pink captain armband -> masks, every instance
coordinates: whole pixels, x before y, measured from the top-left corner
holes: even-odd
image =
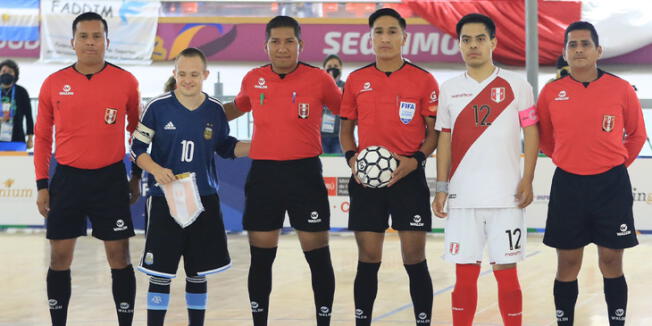
[[[520,124],[522,128],[525,128],[529,126],[534,125],[538,122],[538,117],[536,112],[536,108],[537,107],[533,106],[523,111],[519,111],[519,116]]]

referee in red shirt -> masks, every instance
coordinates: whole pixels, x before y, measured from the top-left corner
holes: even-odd
[[[581,267],[584,247],[591,242],[598,246],[599,266],[604,278],[604,292],[608,310],[609,325],[625,325],[627,298],[627,286],[623,272],[623,249],[638,245],[632,210],[633,200],[627,168],[639,154],[646,138],[646,132],[640,103],[632,86],[626,81],[597,68],[597,61],[603,52],[594,25],[587,22],[575,22],[568,26],[565,32],[564,56],[570,67],[570,74],[546,85],[541,92],[537,105],[540,128],[540,148],[557,166],[552,182],[546,227],[543,243],[557,249],[558,265],[554,288],[557,325],[573,325],[575,303],[578,295],[577,277]]]
[[[363,187],[352,176],[349,182],[350,207],[349,220],[349,229],[355,231],[358,248],[358,264],[354,287],[356,325],[371,325],[373,305],[377,290],[377,275],[381,262],[385,230],[389,227],[388,218],[391,213],[393,229],[398,230],[401,244],[403,262],[410,280],[410,291],[417,325],[430,325],[433,297],[432,284],[425,257],[426,232],[431,230],[430,192],[426,181],[424,169],[426,158],[431,155],[437,145],[437,135],[434,128],[437,108],[438,85],[430,73],[406,61],[402,56],[402,48],[407,37],[405,20],[393,9],[385,8],[378,10],[369,17],[373,46],[376,58],[374,63],[352,72],[347,79],[341,106],[342,121],[340,135],[341,144],[348,163],[354,173],[357,153],[368,146],[376,145],[383,146],[392,151],[400,163],[387,188],[372,189]],[[355,144],[354,129],[357,122],[358,128],[359,146]]]
[[[298,61],[298,56],[303,48],[300,26],[294,18],[278,15],[267,24],[265,50],[271,60],[270,64],[249,71],[242,81],[241,89],[234,102],[224,105],[229,120],[251,110],[254,120],[254,126],[250,154],[253,161],[245,186],[245,209],[243,219],[244,228],[248,233],[251,248],[251,263],[249,271],[248,286],[254,325],[267,325],[268,311],[272,277],[272,265],[276,255],[280,231],[287,211],[291,226],[296,230],[303,250],[311,271],[317,322],[318,326],[329,325],[331,314],[335,284],[328,243],[330,213],[327,192],[323,179],[321,162],[318,156],[322,153],[320,133],[323,106],[327,107],[333,113],[338,114],[341,94],[332,77],[322,70]]]
[[[128,183],[124,165],[122,161],[125,156],[125,116],[130,121],[127,130],[133,133],[138,121],[139,97],[137,80],[128,72],[104,61],[105,50],[109,43],[107,23],[99,14],[88,12],[77,16],[72,25],[73,37],[71,44],[77,56],[76,63],[49,76],[41,87],[35,135],[36,139],[34,158],[38,191],[37,205],[40,212],[46,219],[47,236],[51,245],[50,267],[47,274],[47,292],[52,326],[66,325],[68,303],[71,295],[71,280],[70,271],[76,238],[86,234],[86,216],[92,221],[93,236],[103,241],[113,280],[112,290],[120,326],[132,325],[136,285],[133,268],[130,262],[128,238],[134,235],[129,205],[131,199],[133,203],[139,196],[139,172]],[[55,131],[57,166],[52,180],[48,183],[49,169],[52,150],[52,134],[54,125]]]

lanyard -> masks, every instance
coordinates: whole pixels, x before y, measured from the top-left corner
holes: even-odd
[[[14,117],[15,115],[16,108],[15,99],[15,91],[16,85],[14,84],[11,89],[11,93],[10,102],[11,103],[10,110],[10,117]],[[4,98],[7,96],[2,96],[2,99],[4,103]]]

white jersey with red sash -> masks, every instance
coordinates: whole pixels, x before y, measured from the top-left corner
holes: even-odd
[[[517,207],[516,190],[520,180],[521,128],[537,122],[532,89],[528,82],[518,75],[497,67],[491,76],[479,83],[466,74],[450,79],[443,84],[440,91],[440,99],[436,130],[452,133],[450,176],[448,207],[453,208],[496,208]]]

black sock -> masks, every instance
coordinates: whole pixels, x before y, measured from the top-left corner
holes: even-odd
[[[314,294],[314,298],[316,313],[317,326],[326,326],[330,325],[331,314],[335,288],[335,278],[330,255],[329,247],[327,246],[315,250],[304,252],[305,257],[310,267],[312,278],[312,286]]]
[[[277,248],[261,248],[250,246],[251,260],[248,278],[248,289],[254,326],[266,326],[268,317],[269,299],[272,287],[272,267],[276,254]]]
[[[414,308],[414,314],[417,325],[430,325],[433,303],[433,287],[431,278],[428,269],[426,260],[419,263],[410,265],[404,265],[409,277],[410,294],[411,296]]]
[[[572,326],[574,318],[574,310],[578,295],[578,284],[577,280],[569,282],[562,282],[555,279],[553,292],[556,310],[557,326]]]
[[[147,300],[147,326],[163,326],[166,312],[169,304],[169,296],[171,279],[152,276],[150,279]]]
[[[356,326],[363,326],[370,325],[372,316],[373,306],[377,294],[378,284],[378,273],[381,263],[367,263],[358,261],[357,271],[354,283],[354,294],[355,310]]]
[[[133,320],[135,296],[136,292],[136,283],[134,271],[132,265],[129,265],[122,269],[111,269],[112,279],[112,291],[117,312],[119,324],[119,326],[131,326]]]
[[[70,270],[58,271],[48,269],[46,280],[48,300],[49,309],[53,326],[65,326],[67,319],[67,311],[71,293],[71,274]]]
[[[189,320],[189,326],[203,326],[204,324],[205,314],[207,302],[207,281],[205,276],[194,276],[186,278],[186,298]]]
[[[625,325],[626,309],[627,305],[628,287],[624,275],[616,278],[604,278],[604,292],[608,310],[609,326],[621,326]]]

